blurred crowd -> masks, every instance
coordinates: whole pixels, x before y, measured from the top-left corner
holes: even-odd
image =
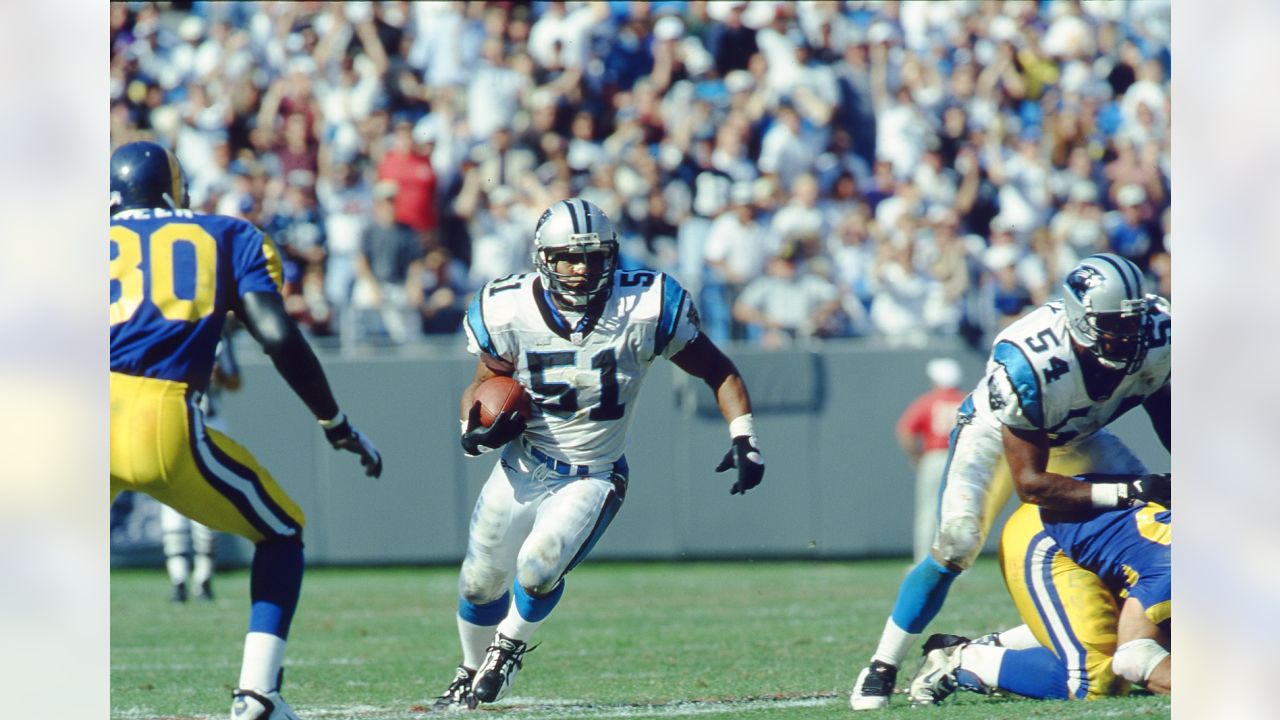
[[[247,218],[272,235],[285,258],[287,306],[312,334],[345,345],[404,343],[458,332],[470,294],[487,280],[531,269],[532,231],[543,208],[577,194],[603,207],[619,228],[625,264],[671,272],[697,297],[706,331],[717,341],[740,340],[776,347],[823,338],[877,336],[912,345],[943,334],[981,345],[998,329],[1056,293],[1060,277],[1078,258],[1098,250],[1124,254],[1148,274],[1151,290],[1170,297],[1170,10],[1165,1],[689,2],[135,2],[111,4],[112,146],[146,136],[174,148],[188,175],[192,208]]]

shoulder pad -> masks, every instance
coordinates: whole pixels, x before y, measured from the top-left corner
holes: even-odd
[[[1005,424],[1028,429],[1043,429],[1044,419],[1041,390],[1038,374],[1022,350],[1012,342],[1000,341],[993,347],[992,360],[1000,366],[989,375],[988,388],[992,412]],[[1016,421],[1020,417],[1025,419],[1025,423]]]

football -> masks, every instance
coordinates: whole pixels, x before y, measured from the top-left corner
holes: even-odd
[[[519,382],[508,376],[496,376],[481,383],[474,392],[474,400],[480,404],[479,420],[483,426],[488,427],[498,415],[513,410],[518,410],[525,419],[529,419],[532,411],[532,399]]]

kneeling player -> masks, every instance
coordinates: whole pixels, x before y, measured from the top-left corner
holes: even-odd
[[[1126,509],[1092,513],[1062,513],[1023,504],[1010,518],[1001,537],[1000,560],[1007,586],[1026,627],[972,641],[953,635],[932,635],[925,645],[925,660],[911,685],[912,704],[935,704],[958,688],[984,692],[999,689],[1035,699],[1090,699],[1128,694],[1133,684],[1158,694],[1171,693],[1171,656],[1168,651],[1171,616],[1171,511],[1160,504],[1150,503]]]

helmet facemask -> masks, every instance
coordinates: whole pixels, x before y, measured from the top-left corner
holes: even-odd
[[[1083,317],[1083,329],[1072,323],[1073,337],[1093,354],[1103,366],[1116,370],[1123,370],[1130,375],[1141,368],[1147,352],[1146,338],[1149,324],[1148,301],[1144,298],[1139,300],[1127,300],[1122,303],[1124,307],[1118,312],[1098,312],[1086,311]]]

